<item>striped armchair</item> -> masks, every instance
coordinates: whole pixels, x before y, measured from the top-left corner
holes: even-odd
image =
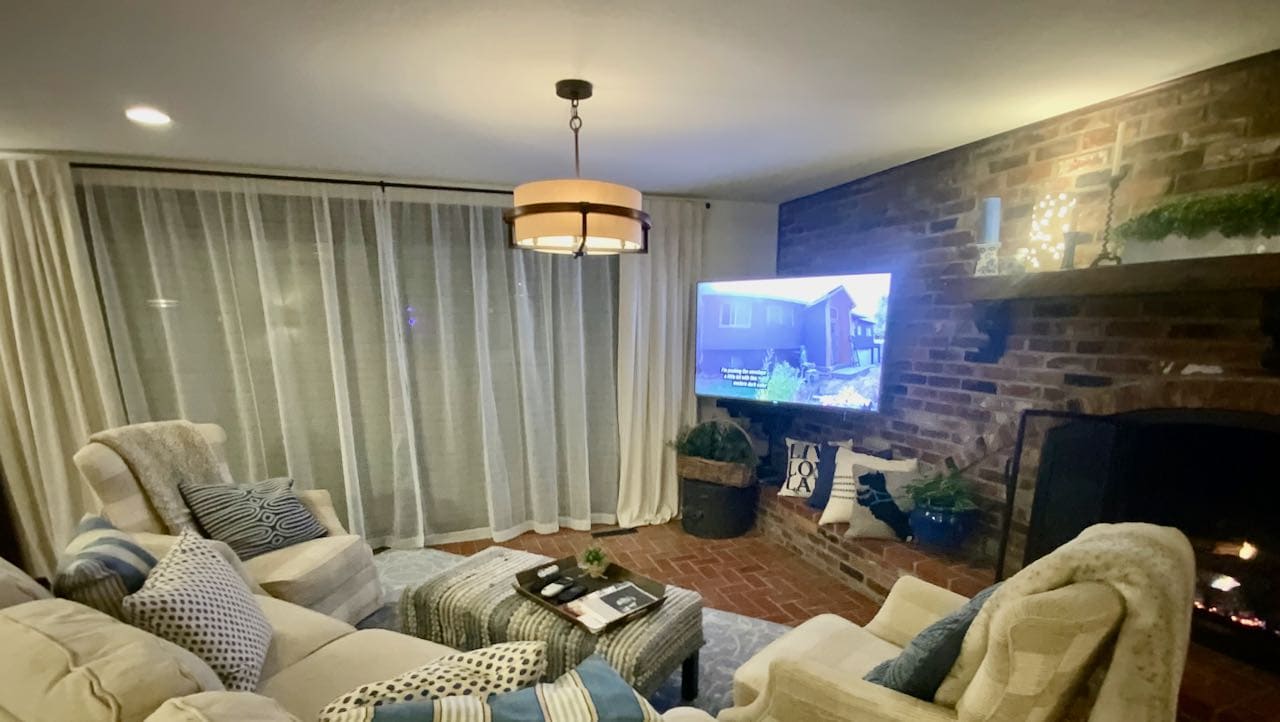
[[[328,615],[353,624],[377,610],[383,601],[370,548],[361,537],[347,533],[337,515],[328,492],[321,490],[298,490],[298,497],[328,531],[329,535],[255,557],[243,563],[244,569],[266,594]],[[103,443],[91,442],[75,453],[74,461],[99,503],[102,515],[118,528],[131,533],[142,545],[158,556],[166,552],[176,538],[166,533],[166,527],[155,511],[142,487],[122,457]],[[196,424],[198,429],[222,464],[224,478],[231,479],[224,457],[225,431],[215,424]]]

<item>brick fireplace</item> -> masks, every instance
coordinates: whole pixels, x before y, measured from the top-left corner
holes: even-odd
[[[885,411],[877,416],[801,411],[773,423],[791,436],[830,440],[851,438],[938,466],[948,457],[977,464],[972,473],[983,499],[983,527],[963,559],[945,559],[895,545],[842,541],[829,530],[820,530],[795,503],[765,495],[762,525],[769,533],[873,597],[901,573],[914,573],[963,590],[981,582],[999,553],[1006,511],[1011,512],[1007,572],[1016,569],[1024,555],[1044,434],[1052,424],[1029,428],[1012,507],[1006,508],[1005,473],[1024,411],[1055,410],[1104,415],[1149,409],[1197,408],[1265,414],[1280,414],[1280,387],[1275,350],[1280,284],[1280,255],[1034,274],[1019,278],[974,279],[981,198],[1003,198],[1002,254],[1012,256],[1028,237],[1033,207],[1046,194],[1068,193],[1077,200],[1077,269],[1088,265],[1098,251],[1106,211],[1106,180],[1120,127],[1119,153],[1128,175],[1117,192],[1117,222],[1172,196],[1280,179],[1280,51],[1217,68],[957,148],[783,204],[779,214],[778,275],[796,275],[893,270],[896,274],[886,366]],[[1245,701],[1280,695],[1280,678],[1193,644],[1182,707],[1186,719],[1247,719]]]

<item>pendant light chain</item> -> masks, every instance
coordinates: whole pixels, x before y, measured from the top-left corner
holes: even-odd
[[[574,137],[574,161],[575,177],[581,178],[580,165],[579,132],[582,125],[582,120],[578,113],[579,100],[574,98],[571,102],[571,115],[569,125]]]

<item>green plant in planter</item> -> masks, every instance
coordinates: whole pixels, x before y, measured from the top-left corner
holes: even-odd
[[[732,428],[727,429],[718,424],[709,423],[683,429],[672,444],[676,451],[682,455],[717,461],[755,466],[757,460],[749,439]]]
[[[590,576],[597,578],[603,577],[610,565],[606,552],[599,546],[594,546],[588,548],[582,552],[578,560],[580,568]]]
[[[1159,241],[1171,236],[1180,236],[1190,239],[1198,239],[1216,231],[1226,238],[1241,237],[1248,238],[1280,236],[1280,185],[1272,184],[1239,192],[1182,199],[1169,202],[1133,217],[1116,227],[1116,235],[1123,239],[1137,241]]]
[[[940,472],[928,478],[922,478],[905,486],[905,491],[912,499],[915,506],[921,508],[960,512],[974,510],[978,508],[972,486],[968,479],[964,477],[963,470],[954,469],[944,472]]]

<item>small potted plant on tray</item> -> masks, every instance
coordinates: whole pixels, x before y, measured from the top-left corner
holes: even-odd
[[[604,549],[599,546],[592,546],[583,551],[578,559],[578,567],[589,576],[593,578],[603,578],[611,564]]]
[[[958,549],[964,544],[975,526],[978,516],[978,509],[971,483],[964,477],[964,470],[956,468],[954,463],[949,463],[947,470],[909,484],[904,488],[914,502],[914,507],[909,516],[908,522],[917,543],[951,549]]]

